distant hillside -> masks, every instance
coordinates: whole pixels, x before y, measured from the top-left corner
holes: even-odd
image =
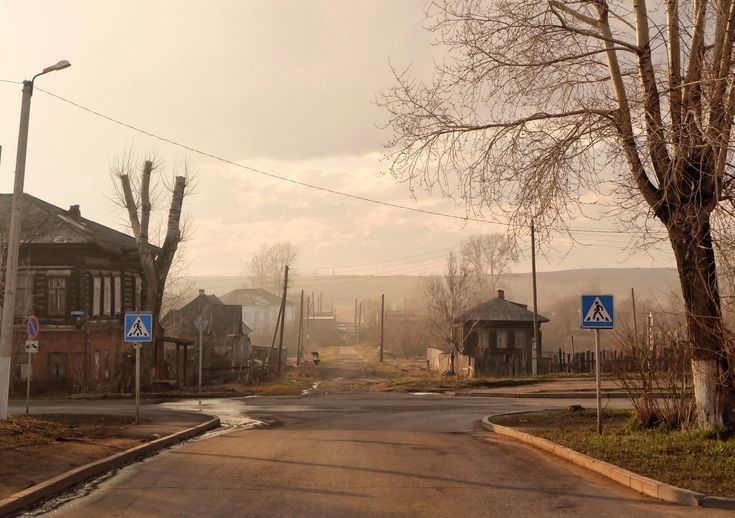
[[[560,299],[592,292],[611,294],[621,298],[629,298],[631,286],[636,288],[637,297],[656,300],[667,298],[672,293],[680,293],[676,269],[671,268],[611,268],[607,269],[584,269],[538,273],[538,291],[540,312],[549,309]],[[307,296],[314,292],[316,300],[322,293],[323,309],[328,310],[334,304],[338,311],[340,319],[351,320],[354,310],[354,300],[375,301],[384,293],[387,307],[414,306],[421,303],[427,278],[414,276],[319,276],[296,275],[291,286],[289,297],[295,299],[302,288]],[[209,293],[220,295],[247,285],[247,280],[242,277],[190,277],[192,298],[200,288]],[[501,284],[508,299],[531,305],[532,300],[531,274],[525,273],[508,275]]]

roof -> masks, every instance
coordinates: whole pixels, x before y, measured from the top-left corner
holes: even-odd
[[[248,334],[253,331],[242,322],[242,311],[241,306],[224,304],[220,299],[213,295],[200,294],[181,309],[169,311],[161,321],[165,329],[173,331],[178,335],[191,335],[199,332],[194,323],[200,316],[208,323],[203,334],[218,336]]]
[[[137,249],[136,239],[131,236],[82,217],[28,194],[23,193],[22,205],[21,243],[37,245],[77,244],[81,245],[94,244],[117,251]],[[8,231],[12,200],[12,194],[0,194],[0,234]]]
[[[527,305],[514,302],[507,300],[504,297],[500,296],[482,303],[462,313],[459,317],[464,321],[493,321],[516,322],[533,322],[533,313],[527,309]],[[549,322],[550,320],[544,316],[538,315],[537,319],[539,323]]]
[[[236,304],[247,307],[258,306],[273,306],[281,304],[281,297],[275,295],[261,288],[256,288],[252,289],[237,289],[229,292],[221,297],[222,301],[229,304]]]

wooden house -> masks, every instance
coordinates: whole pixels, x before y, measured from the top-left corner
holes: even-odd
[[[515,376],[532,374],[533,313],[527,309],[527,305],[506,300],[503,290],[498,290],[498,296],[465,311],[461,316],[463,336],[463,354],[472,358],[473,369],[476,376]],[[536,353],[541,359],[542,343],[541,324],[550,321],[539,314],[537,320],[539,341]]]
[[[126,390],[131,387],[133,368],[131,348],[123,342],[122,320],[125,312],[140,310],[144,300],[143,276],[135,238],[82,217],[79,205],[73,205],[66,210],[24,193],[22,200],[22,218],[13,346],[14,381],[20,383],[26,360],[24,350],[26,317],[34,313],[40,320],[39,352],[33,358],[33,385],[36,390],[48,387],[81,390],[95,387]],[[0,236],[6,244],[12,195],[0,193]],[[156,374],[144,363],[143,382],[151,381]]]
[[[242,319],[242,307],[238,305],[224,304],[216,295],[206,295],[204,290],[199,290],[199,295],[181,308],[169,311],[162,320],[167,335],[174,335],[196,346],[188,351],[186,345],[176,344],[176,350],[170,348],[164,352],[166,374],[168,378],[173,379],[180,385],[192,384],[198,357],[198,342],[200,333],[197,321],[201,319],[205,324],[202,329],[203,375],[206,380],[219,380],[224,381],[236,378],[243,361],[248,358],[252,351],[249,335],[253,332]]]

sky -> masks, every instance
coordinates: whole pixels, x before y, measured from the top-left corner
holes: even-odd
[[[185,161],[196,176],[195,189],[184,205],[192,232],[183,250],[188,272],[193,275],[241,275],[260,244],[289,241],[299,247],[298,270],[308,274],[427,274],[441,271],[449,250],[458,251],[460,242],[472,233],[502,231],[503,227],[489,223],[470,223],[372,204],[294,185],[183,148],[107,120],[38,90],[43,89],[131,126],[228,161],[303,182],[395,204],[460,215],[465,209],[446,199],[423,192],[414,193],[385,174],[384,145],[390,138],[385,113],[375,102],[379,92],[393,85],[392,67],[427,80],[439,51],[424,27],[424,0],[317,0],[97,1],[67,0],[63,2],[0,0],[0,80],[19,81],[64,58],[73,67],[38,78],[32,102],[25,191],[64,208],[79,203],[83,216],[124,231],[126,218],[115,203],[110,168],[126,151],[140,157],[154,156],[162,163],[161,174],[173,174]],[[579,233],[576,243],[561,235],[539,259],[538,270],[603,267],[673,267],[672,253],[664,246],[645,251],[631,249],[626,235]],[[0,192],[11,192],[21,96],[21,85],[0,81]],[[617,228],[617,221],[573,221],[577,228]],[[526,257],[515,268],[520,272],[531,269]]]

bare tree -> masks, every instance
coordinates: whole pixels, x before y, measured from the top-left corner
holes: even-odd
[[[447,59],[438,61],[435,79],[425,86],[397,73],[397,84],[380,100],[391,116],[392,173],[400,180],[431,187],[439,186],[443,193],[464,199],[469,212],[479,215],[490,212],[507,220],[510,230],[521,231],[533,216],[545,239],[553,229],[566,228],[565,220],[585,210],[581,195],[594,192],[625,210],[630,222],[641,225],[653,217],[665,226],[677,263],[687,314],[688,335],[693,342],[691,364],[699,427],[710,430],[722,426],[726,401],[731,401],[730,362],[726,350],[716,272],[715,230],[730,227],[733,213],[733,169],[730,163],[735,91],[732,57],[735,38],[735,2],[731,0],[669,0],[649,9],[645,0],[493,0],[435,0],[429,5],[431,28],[448,51]]]
[[[450,357],[450,370],[453,375],[455,371],[455,357],[463,349],[460,315],[467,308],[470,292],[470,275],[468,269],[451,251],[448,256],[446,272],[441,276],[434,277],[429,281],[426,289],[429,308],[429,320],[432,326],[438,334],[441,341],[448,346]]]
[[[485,299],[496,291],[502,278],[510,271],[512,265],[517,259],[513,246],[512,240],[499,234],[475,234],[468,237],[462,244],[462,259],[467,263],[474,285],[472,290],[476,299]]]
[[[283,272],[286,265],[292,268],[298,256],[298,247],[288,242],[282,242],[269,245],[263,243],[251,259],[248,268],[252,283],[254,287],[265,289],[275,294],[279,294],[283,288]]]
[[[185,235],[185,226],[182,221],[182,206],[191,182],[187,163],[183,163],[183,175],[175,175],[171,185],[155,181],[153,175],[159,166],[151,160],[145,160],[141,169],[129,152],[111,167],[119,202],[126,210],[130,225],[138,246],[138,254],[142,265],[144,284],[143,310],[152,312],[156,329],[160,330],[160,318],[166,284],[179,246]],[[151,219],[156,207],[161,204],[164,188],[172,193],[164,233],[158,245],[151,241]]]

